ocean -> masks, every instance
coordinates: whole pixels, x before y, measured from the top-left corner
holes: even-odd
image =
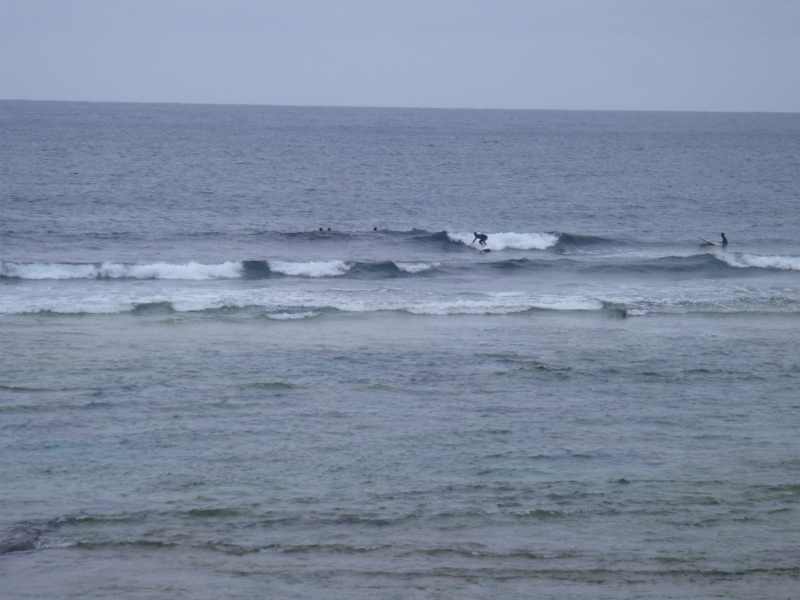
[[[90,598],[540,599],[797,598],[800,560],[800,114],[514,111],[186,105],[1,101],[0,117],[0,595],[4,600]]]

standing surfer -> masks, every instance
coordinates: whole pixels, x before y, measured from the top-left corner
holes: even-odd
[[[475,240],[479,240],[479,245],[485,246],[486,245],[486,241],[489,237],[487,235],[482,233],[474,232],[475,237],[472,241],[471,243],[475,243]]]

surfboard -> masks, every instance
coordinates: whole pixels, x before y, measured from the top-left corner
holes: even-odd
[[[702,245],[713,245],[718,246],[722,244],[720,242],[716,242],[710,241],[704,238],[698,236],[698,239],[700,239],[704,242],[706,243]]]

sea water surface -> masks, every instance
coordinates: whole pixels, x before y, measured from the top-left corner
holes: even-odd
[[[800,115],[375,109],[20,102],[2,101],[0,109],[0,591],[3,599],[50,598],[794,598],[800,578],[800,197]],[[728,247],[703,245],[698,235],[716,242],[725,230]],[[485,250],[473,239],[476,230],[489,235]]]

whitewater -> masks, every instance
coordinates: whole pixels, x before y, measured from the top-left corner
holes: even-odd
[[[800,257],[705,249],[688,242],[671,245],[554,233],[490,233],[485,250],[467,233],[383,232],[352,232],[328,236],[316,255],[320,260],[291,260],[299,236],[307,239],[301,254],[311,254],[320,241],[316,235],[282,235],[292,239],[292,244],[271,243],[270,250],[282,258],[235,260],[208,264],[199,262],[134,264],[118,262],[84,263],[0,261],[0,280],[16,283],[0,292],[0,314],[26,314],[44,311],[59,313],[116,313],[132,311],[151,304],[161,304],[176,312],[199,312],[223,308],[270,315],[292,313],[316,316],[324,311],[367,312],[402,310],[417,314],[504,314],[540,309],[563,310],[613,310],[629,316],[674,312],[747,310],[792,313],[798,310],[797,277],[784,278],[781,273],[800,271]],[[313,280],[330,279],[340,282],[333,286]],[[419,249],[420,239],[427,238],[430,247]],[[282,234],[274,232],[269,237],[280,238]]]

